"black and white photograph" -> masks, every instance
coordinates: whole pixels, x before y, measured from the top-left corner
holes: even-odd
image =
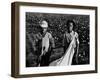
[[[12,4],[12,75],[15,77],[31,77],[48,76],[76,74],[95,73],[97,73],[97,7],[92,6],[64,5],[51,4],[33,3],[16,2]]]
[[[90,55],[89,57],[90,39],[90,35],[89,37],[90,31],[90,16],[88,15],[81,15],[65,14],[61,14],[43,13],[38,13],[26,12],[26,67],[33,67],[50,66],[61,66],[78,65],[82,65],[91,63],[89,61]]]

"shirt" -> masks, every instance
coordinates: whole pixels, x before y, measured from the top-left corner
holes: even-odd
[[[78,35],[78,33],[73,31],[71,33],[65,32],[63,40],[64,52],[65,52],[67,48],[68,48],[70,43],[72,41],[74,34],[75,36],[75,37],[77,44],[79,44]],[[76,47],[76,42],[74,46]]]
[[[49,51],[47,50],[51,47],[49,46],[54,47],[55,47],[54,42],[54,40],[52,36],[49,32],[46,32],[45,36],[42,38],[42,55],[44,50],[47,52]]]

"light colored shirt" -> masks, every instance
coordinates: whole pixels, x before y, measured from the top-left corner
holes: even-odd
[[[65,48],[68,48],[69,45],[72,40],[74,35],[75,35],[76,42],[74,46],[76,47],[76,43],[79,44],[78,33],[73,31],[70,33],[66,32],[64,35],[63,42],[63,46],[65,46]]]
[[[51,34],[48,32],[47,31],[45,35],[42,39],[42,54],[43,54],[44,49],[47,53],[50,45],[50,41],[52,45],[53,48],[54,46],[54,41]]]

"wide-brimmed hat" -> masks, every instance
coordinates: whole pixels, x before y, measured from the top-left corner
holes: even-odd
[[[41,26],[42,28],[48,28],[48,22],[46,20],[43,20],[39,22],[40,25],[44,25],[44,26]],[[44,25],[45,24],[45,25]]]

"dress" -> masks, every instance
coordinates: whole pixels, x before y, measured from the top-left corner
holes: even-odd
[[[68,47],[66,50],[64,55],[60,58],[52,62],[51,62],[49,66],[67,66],[72,64],[73,54],[74,56],[76,45],[77,37],[77,33],[75,31],[74,34],[71,38],[72,38]],[[65,43],[65,45],[66,45],[66,44]]]

